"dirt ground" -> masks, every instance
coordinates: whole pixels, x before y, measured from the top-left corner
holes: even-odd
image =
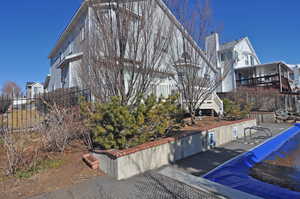
[[[66,188],[70,186],[84,181],[92,177],[105,175],[98,170],[93,170],[88,167],[82,160],[82,155],[88,151],[82,147],[78,146],[76,147],[72,147],[72,151],[69,150],[64,154],[59,153],[55,154],[50,154],[50,156],[62,161],[62,165],[59,168],[44,170],[28,179],[22,179],[14,177],[8,178],[3,175],[6,161],[4,150],[0,151],[0,198],[15,199],[20,199],[42,194],[42,193],[54,191],[59,189]]]
[[[204,128],[211,127],[217,125],[225,125],[231,123],[231,121],[228,121],[222,120],[217,117],[205,116],[206,117],[202,117],[201,120],[197,120],[195,125],[191,126],[188,125],[181,129],[182,130],[186,131],[193,130],[198,130]],[[185,119],[185,123],[186,122],[190,123],[190,118]]]
[[[292,190],[300,192],[300,180],[298,180],[300,174],[299,165],[299,161],[300,147],[296,150],[295,150],[288,154],[287,153],[285,157],[278,157],[274,160],[267,160],[261,163],[257,164],[251,169],[250,174],[253,177],[262,181]]]

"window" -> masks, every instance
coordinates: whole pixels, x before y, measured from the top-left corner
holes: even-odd
[[[61,62],[64,58],[63,55],[64,54],[60,52],[59,54],[60,60]]]
[[[191,60],[191,56],[188,54],[190,53],[184,52],[181,57],[182,59],[187,60]]]
[[[251,65],[254,65],[254,57],[252,56],[250,56],[250,61]]]
[[[220,54],[220,58],[222,62],[225,61],[225,55],[226,54],[222,53]]]
[[[204,77],[205,80],[210,81],[211,78],[209,74],[205,74]]]
[[[81,29],[81,40],[82,42],[85,38],[85,29],[84,25]]]
[[[248,65],[249,65],[249,58],[247,54],[245,57],[245,64]]]
[[[68,51],[68,53],[66,54],[71,55],[73,52],[73,43],[71,42],[69,42]]]
[[[62,65],[61,74],[61,79],[62,87],[65,88],[67,81],[67,79],[69,71],[69,66],[68,65],[64,65],[63,67]]]

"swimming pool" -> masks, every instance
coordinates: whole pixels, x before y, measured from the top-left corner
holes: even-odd
[[[281,199],[285,198],[296,199],[300,198],[300,192],[294,191],[261,181],[250,176],[250,172],[253,166],[266,160],[274,158],[278,156],[284,156],[290,151],[294,150],[299,146],[300,134],[300,124],[295,124],[294,126],[284,132],[260,145],[250,151],[243,154],[227,162],[206,174],[203,177],[207,179],[244,192],[254,195],[269,199]]]

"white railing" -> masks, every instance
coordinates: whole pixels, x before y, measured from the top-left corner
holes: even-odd
[[[214,110],[217,114],[222,115],[223,113],[223,102],[216,93],[214,93],[207,99],[206,99],[200,107],[200,109],[210,109]]]
[[[213,93],[213,99],[216,105],[219,110],[217,113],[221,114],[222,116],[223,112],[223,102],[220,98],[216,93]]]

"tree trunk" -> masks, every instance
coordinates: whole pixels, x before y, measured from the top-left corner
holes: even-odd
[[[196,123],[196,119],[195,112],[193,111],[191,111],[191,125],[195,125]]]

